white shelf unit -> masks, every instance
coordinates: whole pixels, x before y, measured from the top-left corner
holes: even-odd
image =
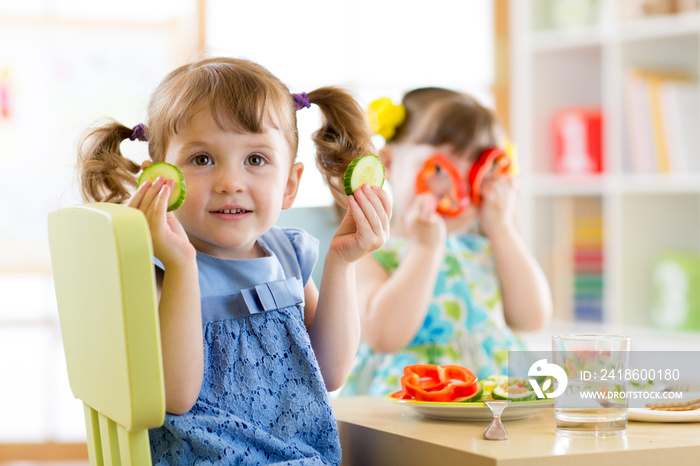
[[[652,274],[657,256],[670,249],[700,254],[700,153],[695,152],[684,173],[633,173],[625,162],[632,156],[628,141],[624,94],[626,73],[633,67],[682,70],[697,81],[700,71],[700,11],[628,20],[620,19],[618,0],[595,1],[600,10],[594,24],[573,29],[547,29],[542,20],[546,0],[510,0],[511,71],[511,136],[518,146],[521,162],[522,227],[527,241],[550,279],[555,305],[555,318],[571,319],[572,290],[565,288],[572,280],[565,235],[571,232],[561,225],[570,220],[561,210],[568,200],[584,197],[599,200],[602,207],[603,241],[603,324],[651,326]],[[551,122],[556,111],[568,107],[600,107],[603,114],[603,173],[599,175],[563,175],[553,172],[554,150]],[[700,149],[700,130],[694,134]],[[700,98],[692,104],[700,110]]]

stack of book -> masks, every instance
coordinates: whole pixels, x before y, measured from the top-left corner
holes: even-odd
[[[574,199],[573,234],[573,245],[572,249],[573,261],[573,295],[574,299],[573,310],[575,320],[600,322],[603,318],[603,293],[604,289],[603,272],[604,255],[603,250],[603,225],[601,199],[582,197]]]
[[[696,155],[700,149],[700,93],[697,78],[693,78],[682,72],[667,70],[634,69],[627,73],[625,91],[625,118],[627,126],[627,144],[625,162],[626,171],[634,173],[680,173],[688,171],[695,172],[700,170]]]
[[[557,219],[552,241],[547,244],[548,252],[543,264],[552,292],[555,319],[566,322],[571,321],[588,321],[599,322],[603,320],[604,286],[603,267],[604,263],[602,201],[599,196],[562,197],[553,202],[553,217]]]

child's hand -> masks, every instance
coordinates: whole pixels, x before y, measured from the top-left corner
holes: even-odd
[[[446,227],[445,222],[441,215],[436,212],[438,200],[436,196],[428,191],[417,195],[412,202],[406,212],[405,218],[405,222],[403,226],[408,236],[413,243],[431,247],[442,244],[446,236]]]
[[[391,202],[387,194],[383,189],[376,187],[370,188],[366,183],[352,195],[348,197],[348,209],[331,242],[328,253],[347,262],[354,262],[370,252],[380,248],[389,237],[389,226],[392,208]]]
[[[174,184],[173,180],[166,180],[161,175],[153,183],[146,181],[139,187],[127,204],[142,211],[145,215],[150,228],[155,256],[167,267],[168,264],[175,264],[194,259],[196,255],[196,251],[190,242],[181,224],[175,217],[172,212],[167,212],[168,200]]]
[[[511,177],[502,176],[485,180],[482,186],[482,203],[479,214],[479,225],[482,233],[487,237],[491,237],[495,231],[513,222],[514,218],[516,199],[516,192],[513,179]]]

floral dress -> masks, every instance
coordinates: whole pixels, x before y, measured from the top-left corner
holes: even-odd
[[[447,237],[444,260],[439,270],[434,289],[425,320],[415,337],[407,347],[395,353],[382,353],[374,351],[363,341],[360,345],[353,370],[346,383],[339,392],[340,396],[363,395],[384,395],[399,389],[404,366],[421,363],[462,365],[473,371],[480,379],[495,374],[507,374],[508,350],[524,350],[521,342],[505,323],[503,312],[500,287],[496,276],[490,242],[487,238],[473,234],[461,234]],[[405,238],[393,237],[379,250],[374,252],[374,257],[390,275],[396,270],[410,245]]]
[[[150,431],[151,450],[154,464],[163,465],[224,464],[247,465],[273,464],[296,465],[340,464],[341,452],[338,433],[330,402],[304,323],[304,287],[310,276],[318,255],[318,241],[301,230],[274,228],[257,240],[266,252],[266,257],[247,260],[225,260],[197,252],[202,308],[204,347],[204,376],[201,391],[193,408],[184,415],[166,415],[164,426]]]

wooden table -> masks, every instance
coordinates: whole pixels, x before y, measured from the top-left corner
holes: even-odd
[[[627,466],[674,464],[679,466],[700,464],[700,423],[653,423],[629,421],[627,436],[606,438],[570,438],[554,434],[553,408],[546,408],[528,419],[503,421],[510,438],[505,441],[486,441],[481,436],[489,422],[471,422],[435,420],[420,415],[407,406],[392,402],[380,397],[350,397],[333,399],[333,403],[343,449],[343,465],[370,466],[374,465],[401,466],[439,466],[456,464],[475,466],[487,465],[502,466],[622,465]]]

